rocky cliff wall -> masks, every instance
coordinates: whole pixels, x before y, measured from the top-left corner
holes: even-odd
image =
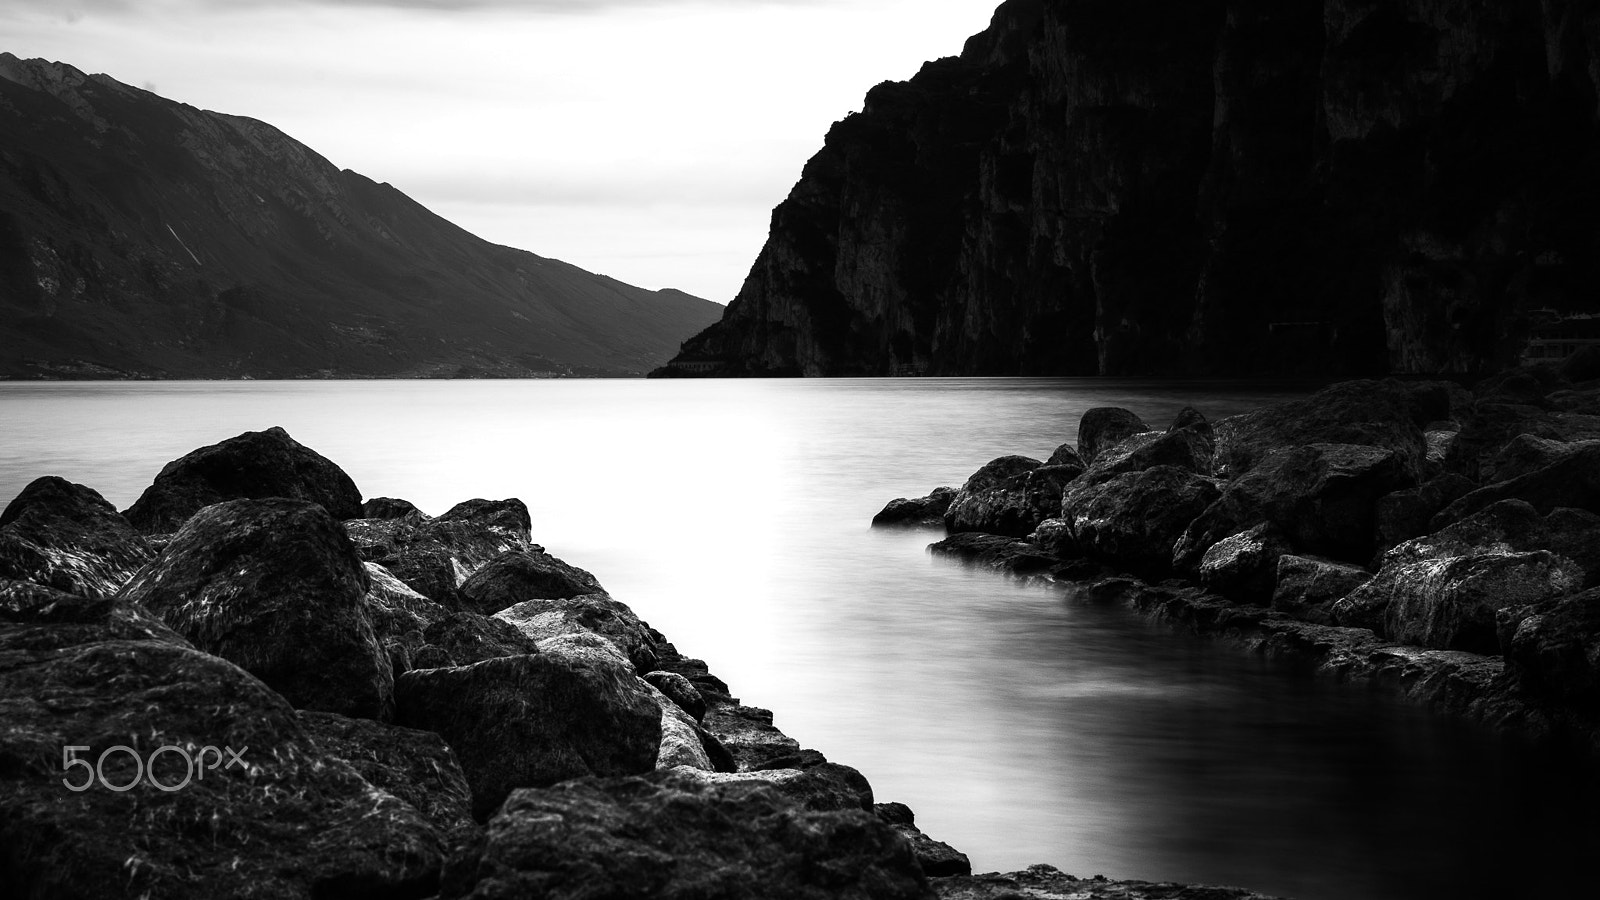
[[[958,57],[930,62],[912,80],[872,88],[861,111],[836,124],[774,215],[769,239],[723,320],[685,343],[675,370],[730,374],[1332,374],[1480,370],[1513,362],[1538,320],[1595,310],[1597,222],[1587,212],[1600,197],[1596,134],[1600,12],[1586,0],[1008,0]]]

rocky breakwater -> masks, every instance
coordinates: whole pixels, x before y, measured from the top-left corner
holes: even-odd
[[[366,500],[339,468],[275,427],[207,446],[167,465],[129,511],[120,513],[91,488],[48,476],[31,483],[0,515],[0,894],[17,898],[124,897],[990,897],[1029,886],[1061,896],[1179,888],[1077,880],[1044,867],[1008,876],[972,877],[965,856],[921,833],[905,805],[877,802],[864,776],[783,735],[766,710],[742,705],[703,662],[685,656],[586,573],[533,544],[529,511],[520,500],[468,500],[433,518],[397,498]]]
[[[1441,381],[1355,381],[1336,384],[1311,396],[1212,422],[1189,408],[1166,428],[1150,428],[1134,411],[1102,408],[1084,414],[1075,445],[1063,445],[1046,461],[1010,455],[983,466],[959,489],[941,488],[925,499],[892,501],[874,524],[927,524],[938,508],[947,536],[929,550],[1019,576],[1060,582],[1089,597],[1118,601],[1200,632],[1235,639],[1263,654],[1296,660],[1330,675],[1388,683],[1406,695],[1493,725],[1600,747],[1600,353],[1588,351],[1559,365],[1514,370],[1468,387]]]

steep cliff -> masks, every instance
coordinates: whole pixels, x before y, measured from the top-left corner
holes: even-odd
[[[1514,360],[1535,320],[1598,311],[1600,202],[1600,12],[1591,0],[1010,0],[957,57],[930,62],[910,82],[881,84],[868,93],[863,111],[837,123],[772,218],[770,237],[724,319],[688,341],[665,374],[1325,374],[1478,370]]]
[[[559,261],[488,243],[437,216],[392,187],[342,169],[271,126],[251,119],[202,111],[67,65],[0,54],[0,377],[239,377],[638,374],[662,363],[684,337],[714,321],[722,307],[679,292],[642,290]]]

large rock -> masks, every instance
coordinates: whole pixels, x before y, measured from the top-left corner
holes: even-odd
[[[1429,527],[1435,530],[1460,520],[1494,503],[1508,499],[1524,500],[1543,513],[1547,513],[1558,507],[1572,507],[1600,513],[1600,444],[1586,444],[1569,453],[1562,455],[1550,464],[1514,478],[1474,490],[1451,503],[1433,517]]]
[[[1427,449],[1423,427],[1432,421],[1450,418],[1458,389],[1443,383],[1412,383],[1392,381],[1353,381],[1337,383],[1309,397],[1285,402],[1220,420],[1215,423],[1217,474],[1235,478],[1249,471],[1279,450],[1311,444],[1351,444],[1392,450],[1401,468],[1415,481],[1422,479]]]
[[[233,499],[293,498],[320,504],[337,520],[362,516],[362,496],[353,481],[335,464],[294,440],[283,428],[275,427],[259,432],[250,432],[194,451],[166,465],[124,516],[136,528],[147,535],[175,532],[188,518],[206,506]]]
[[[0,514],[0,577],[29,581],[89,598],[107,597],[117,592],[154,554],[146,542],[98,491],[49,475],[29,483]]]
[[[1510,480],[1550,466],[1583,447],[1593,445],[1594,441],[1568,442],[1549,439],[1530,434],[1520,434],[1512,439],[1496,454],[1484,476],[1484,481],[1491,484]]]
[[[703,695],[687,677],[676,672],[662,671],[653,671],[642,676],[646,682],[659,691],[686,712],[697,722],[703,719],[707,711],[707,705]]]
[[[455,751],[472,790],[474,816],[483,820],[516,788],[548,785],[580,776],[634,774],[653,769],[661,740],[660,707],[625,666],[544,653],[489,659],[469,666],[414,670],[401,675],[396,682],[397,724],[439,732]]]
[[[1193,571],[1210,547],[1222,539],[1263,523],[1271,523],[1301,551],[1359,562],[1370,560],[1375,548],[1376,505],[1379,498],[1411,483],[1398,455],[1388,450],[1366,445],[1314,444],[1278,450],[1226,485],[1216,503],[1195,519],[1176,550],[1175,563],[1179,569]]]
[[[1061,507],[1063,490],[1084,471],[1075,465],[1034,466],[983,488],[964,487],[952,501],[944,516],[945,527],[950,533],[979,532],[1020,538],[1029,535],[1040,522],[1057,514]],[[977,477],[967,483],[972,486]]]
[[[1454,473],[1445,473],[1431,479],[1418,486],[1395,491],[1380,498],[1376,508],[1376,533],[1379,549],[1384,550],[1429,531],[1429,524],[1433,516],[1450,503],[1476,489],[1477,483],[1462,475]]]
[[[608,641],[642,674],[653,671],[660,657],[660,647],[664,639],[636,616],[628,606],[602,593],[544,600],[540,599],[527,600],[495,613],[493,618],[506,623],[531,640],[542,641],[560,635],[582,633],[594,634]]]
[[[526,601],[565,599],[586,595],[605,594],[604,589],[592,574],[539,550],[511,550],[492,559],[459,585],[459,592],[466,607],[489,616]]]
[[[392,710],[392,671],[374,631],[366,601],[369,578],[345,533],[322,505],[298,499],[234,500],[210,506],[191,517],[159,557],[128,584],[120,597],[150,609],[200,649],[232,661],[266,682],[297,707],[371,718],[386,718]]]
[[[859,809],[812,811],[797,806],[766,784],[743,781],[720,783],[666,771],[642,778],[585,779],[541,790],[517,790],[490,822],[472,898],[638,898],[764,897],[791,900],[932,900],[932,893],[905,839],[870,813]]]
[[[1081,416],[1078,427],[1077,446],[1078,453],[1085,464],[1091,465],[1102,451],[1136,434],[1148,431],[1148,427],[1138,415],[1126,409],[1117,407],[1096,407],[1088,410]]]
[[[1435,532],[1412,539],[1388,551],[1383,558],[1384,565],[1492,552],[1529,552],[1547,550],[1571,560],[1582,570],[1585,587],[1600,584],[1600,516],[1584,510],[1558,507],[1543,516],[1532,504],[1513,499],[1496,502],[1465,518]]]
[[[435,519],[414,516],[347,521],[345,527],[364,560],[382,565],[413,590],[449,608],[462,608],[458,587],[483,566],[505,552],[541,549],[531,544],[530,521],[526,506],[519,500],[488,501],[479,499],[462,502]]]
[[[423,896],[435,890],[444,858],[439,832],[414,807],[375,787],[308,736],[288,702],[236,665],[157,634],[116,610],[93,621],[41,626],[0,626],[0,861],[0,882],[7,897],[94,898],[113,895],[173,898],[350,896]]]
[[[1271,607],[1297,617],[1317,624],[1330,624],[1333,620],[1330,608],[1372,578],[1372,573],[1361,566],[1318,557],[1287,554],[1279,557]]]
[[[1509,675],[1523,690],[1564,701],[1588,710],[1600,709],[1600,589],[1591,589],[1577,594],[1507,611],[1510,615],[1501,617],[1502,641]]]
[[[934,488],[927,496],[919,498],[897,498],[890,501],[870,522],[874,527],[891,526],[920,527],[943,527],[944,515],[956,495],[956,490],[947,486]]]
[[[376,563],[363,563],[372,584],[365,599],[375,632],[397,673],[411,669],[467,665],[490,658],[536,652],[536,641],[525,636],[507,622],[475,612],[451,609],[422,596]]]
[[[1274,524],[1263,524],[1224,539],[1209,547],[1197,570],[1200,581],[1206,587],[1236,602],[1259,605],[1270,604],[1276,584],[1280,559],[1294,549]]]
[[[1175,544],[1195,518],[1215,503],[1220,492],[1211,480],[1174,466],[1157,466],[1145,470],[1119,475],[1086,491],[1073,491],[1062,515],[1069,522],[1076,546],[1085,554],[1139,571],[1164,571],[1171,566]]]

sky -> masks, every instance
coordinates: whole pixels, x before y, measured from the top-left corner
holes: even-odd
[[[68,63],[194,106],[267,121],[342,167],[393,186],[474,234],[652,289],[674,287],[723,304],[732,300],[766,238],[771,210],[785,197],[832,123],[861,108],[864,95],[875,83],[912,77],[924,61],[959,53],[966,38],[986,28],[996,0],[276,0],[5,0],[0,5],[0,51]]]

